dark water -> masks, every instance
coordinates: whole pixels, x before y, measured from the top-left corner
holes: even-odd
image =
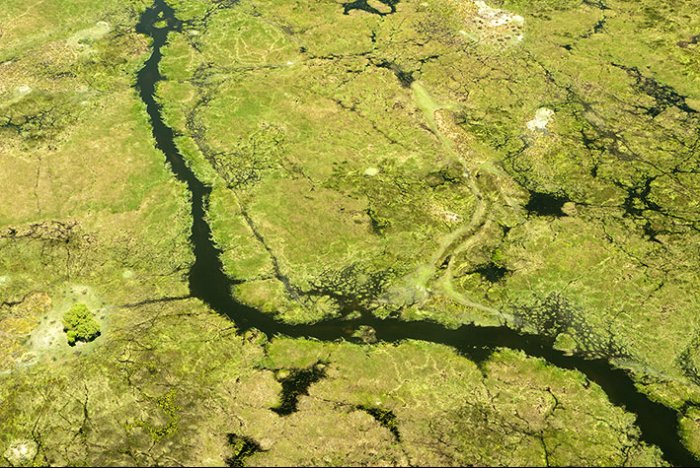
[[[360,405],[355,407],[365,412],[372,416],[380,425],[390,431],[390,432],[394,437],[397,442],[401,442],[401,436],[398,427],[397,419],[393,411],[380,408]]]
[[[562,211],[564,204],[570,200],[564,197],[546,193],[542,193],[534,191],[530,191],[530,197],[525,207],[528,213],[541,216],[548,216],[561,217],[566,214]]]
[[[668,462],[675,465],[696,466],[700,464],[679,441],[677,413],[663,405],[653,402],[637,390],[628,374],[601,359],[588,360],[577,356],[568,356],[552,348],[552,340],[546,337],[519,332],[506,327],[480,327],[465,325],[457,329],[449,329],[430,321],[407,322],[394,319],[380,319],[367,313],[353,320],[335,319],[308,325],[290,325],[279,322],[272,316],[237,302],[231,295],[231,281],[223,272],[219,251],[212,241],[211,231],[205,217],[206,205],[211,189],[196,178],[175,145],[173,130],[165,124],[160,108],[154,96],[155,86],[162,78],[159,71],[162,48],[170,31],[180,30],[182,26],[164,0],[155,0],[155,5],[144,12],[136,29],[153,40],[153,53],[137,75],[137,88],[150,116],[157,147],[163,152],[175,176],[186,184],[191,194],[193,224],[191,238],[195,259],[189,274],[189,284],[191,295],[200,299],[220,314],[228,316],[242,332],[252,329],[260,330],[269,337],[280,335],[296,338],[308,337],[324,341],[351,340],[352,333],[363,325],[375,328],[378,341],[394,343],[410,339],[421,340],[450,346],[478,363],[487,358],[493,350],[500,347],[523,351],[528,355],[543,358],[557,367],[579,370],[604,390],[611,402],[635,414],[645,442],[659,446]],[[167,26],[158,29],[155,24],[160,19],[166,19]]]
[[[371,5],[368,0],[354,0],[342,4],[344,14],[347,15],[354,10],[358,10],[377,15],[384,16],[396,13],[396,6],[400,0],[378,0],[387,7],[389,7],[390,11],[386,12],[381,11]]]
[[[245,466],[245,459],[257,452],[263,451],[261,447],[254,439],[244,436],[240,436],[234,433],[230,433],[227,435],[228,443],[232,451],[232,456],[226,459],[226,466],[231,467],[241,467]]]
[[[279,406],[271,408],[274,411],[283,416],[291,414],[297,411],[298,398],[302,395],[308,395],[308,390],[310,386],[325,377],[325,369],[316,365],[306,369],[298,369],[292,370],[289,376],[281,380],[282,388],[281,402]]]
[[[479,274],[483,278],[491,283],[495,283],[499,281],[504,278],[509,271],[505,268],[500,266],[493,263],[489,263],[481,266],[473,271]]]

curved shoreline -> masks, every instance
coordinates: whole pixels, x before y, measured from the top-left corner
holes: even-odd
[[[169,32],[181,30],[182,23],[178,21],[172,8],[163,0],[154,0],[154,5],[143,12],[136,30],[152,39],[152,53],[138,73],[136,87],[149,115],[157,148],[163,152],[175,177],[186,185],[191,195],[192,231],[190,238],[195,259],[188,276],[191,295],[201,300],[215,311],[230,318],[242,332],[255,328],[269,336],[282,335],[294,338],[313,338],[323,341],[347,340],[359,326],[370,326],[376,330],[376,338],[380,341],[392,343],[413,339],[451,346],[460,353],[477,362],[485,360],[493,350],[500,347],[523,351],[530,356],[542,358],[557,367],[579,371],[602,388],[612,403],[636,415],[642,441],[659,447],[667,461],[678,466],[700,466],[700,461],[682,444],[678,430],[678,412],[651,400],[636,388],[634,382],[626,371],[614,367],[604,359],[587,360],[579,356],[568,356],[554,349],[552,338],[519,332],[507,327],[479,327],[472,325],[464,325],[457,329],[448,329],[435,322],[427,321],[406,322],[395,319],[381,319],[367,313],[356,319],[333,319],[314,324],[292,325],[277,321],[273,316],[237,302],[230,293],[231,281],[224,273],[219,250],[213,242],[211,229],[206,219],[206,210],[211,188],[199,180],[185,162],[174,141],[175,131],[164,122],[161,107],[155,98],[156,84],[163,79],[158,68],[162,57],[161,49],[166,43]],[[158,29],[155,23],[164,19],[167,26]]]

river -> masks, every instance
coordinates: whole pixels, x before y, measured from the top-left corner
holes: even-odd
[[[164,121],[161,107],[155,97],[156,84],[163,79],[158,69],[169,32],[181,30],[182,24],[165,0],[155,0],[154,5],[143,12],[136,30],[152,39],[152,54],[137,75],[137,90],[147,109],[157,147],[163,152],[175,177],[186,184],[191,195],[192,232],[190,238],[195,259],[188,276],[190,293],[217,312],[230,318],[242,332],[255,328],[270,337],[282,335],[294,338],[313,338],[323,341],[335,341],[349,338],[361,326],[373,327],[378,341],[393,343],[411,339],[447,345],[476,362],[485,360],[498,347],[524,351],[529,356],[542,358],[557,367],[579,371],[602,388],[611,402],[635,414],[643,442],[658,446],[669,463],[678,466],[700,466],[699,462],[680,440],[678,429],[678,412],[652,400],[636,388],[632,379],[626,371],[616,368],[605,359],[589,359],[579,356],[569,356],[553,348],[553,340],[547,337],[519,332],[507,327],[483,327],[464,325],[457,329],[450,329],[431,321],[404,321],[397,319],[380,319],[365,311],[359,318],[348,320],[340,318],[307,325],[290,325],[277,320],[273,316],[237,302],[230,293],[232,282],[224,272],[220,258],[221,252],[213,242],[211,230],[205,215],[211,188],[200,181],[187,165],[183,156],[175,145],[175,132]],[[165,19],[165,25],[156,26],[161,19]]]

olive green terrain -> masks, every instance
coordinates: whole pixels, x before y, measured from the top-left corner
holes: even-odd
[[[700,457],[700,133],[700,18],[694,1],[622,0],[422,0],[385,1],[169,0],[183,28],[169,35],[157,94],[167,121],[177,132],[177,145],[200,180],[213,187],[206,214],[236,299],[288,323],[312,323],[362,312],[405,320],[433,320],[448,327],[501,325],[554,338],[559,349],[627,368],[642,392],[678,411],[682,441]],[[411,340],[393,344],[356,340],[331,343],[238,331],[235,324],[189,294],[187,277],[192,263],[190,196],[156,148],[145,106],[135,89],[136,74],[151,52],[148,38],[134,31],[147,0],[5,0],[0,11],[0,346],[0,455],[11,465],[537,465],[665,465],[661,450],[642,441],[633,413],[612,404],[601,388],[582,374],[505,348],[476,363],[446,346]],[[100,336],[69,346],[62,319],[78,303],[89,307]]]

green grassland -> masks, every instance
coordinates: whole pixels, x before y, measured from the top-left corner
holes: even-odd
[[[306,5],[249,0],[229,9],[223,4],[182,7],[183,32],[171,38],[162,67],[170,80],[159,89],[170,123],[182,132],[181,147],[198,173],[214,185],[210,216],[228,275],[240,281],[236,297],[291,322],[308,322],[361,309],[410,319],[430,318],[452,326],[467,322],[498,323],[572,340],[569,346],[588,355],[606,357],[634,370],[652,395],[678,407],[697,395],[696,353],[698,320],[698,262],[697,171],[700,94],[697,47],[687,42],[700,21],[690,2],[667,4],[656,2],[497,2],[492,5],[447,1],[400,2],[394,14],[381,15],[354,9],[344,16],[338,2],[311,2]],[[528,203],[541,193],[560,205],[551,213]]]
[[[364,310],[381,317],[434,320],[447,326],[500,324],[556,338],[557,347],[591,357],[601,357],[629,370],[644,393],[679,411],[683,443],[700,456],[699,198],[700,62],[697,40],[700,18],[692,1],[463,0],[388,1],[170,0],[183,29],[169,34],[157,96],[183,154],[199,179],[212,186],[207,215],[236,299],[290,323],[311,323]],[[188,294],[187,274],[192,263],[190,193],[173,175],[155,144],[145,107],[134,88],[136,74],[151,52],[148,40],[133,29],[148,1],[6,0],[0,12],[0,207],[0,456],[12,465],[474,465],[665,465],[660,450],[643,442],[633,414],[611,403],[601,388],[582,375],[505,348],[477,364],[447,347],[412,340],[397,344],[329,343],[237,332],[236,325]],[[92,341],[69,346],[61,319],[76,303],[88,306],[101,333]],[[295,410],[281,414],[290,379],[314,374],[294,396]]]

